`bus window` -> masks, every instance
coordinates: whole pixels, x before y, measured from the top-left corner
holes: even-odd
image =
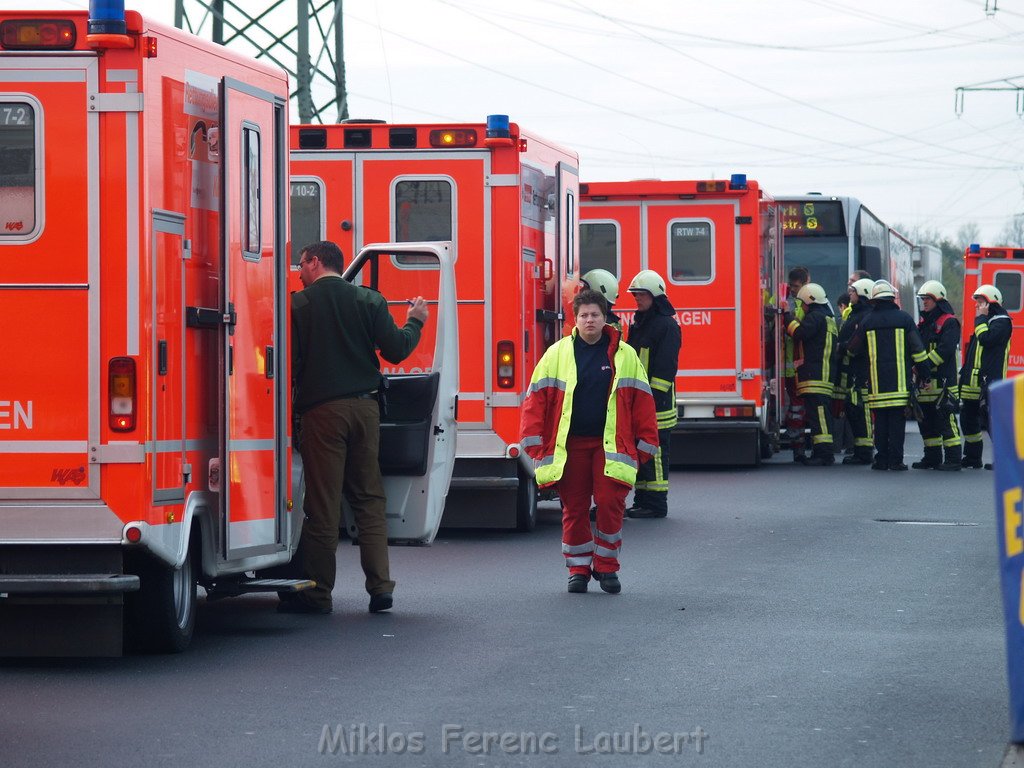
[[[453,207],[453,185],[451,181],[442,179],[398,180],[394,186],[394,226],[395,242],[449,241],[454,240]],[[412,255],[398,255],[393,257],[397,266],[419,266],[423,257]],[[437,268],[437,260],[431,257],[421,265],[432,270]]]
[[[585,274],[591,270],[598,268],[605,269],[618,278],[620,272],[619,265],[620,253],[618,224],[612,221],[604,222],[589,221],[580,223],[580,274]]]
[[[0,102],[0,234],[4,238],[24,239],[36,232],[36,215],[37,185],[42,181],[36,170],[36,111],[30,104],[23,102]]]
[[[291,265],[297,268],[301,255],[301,250],[305,246],[324,239],[323,228],[323,183],[318,179],[299,179],[293,178],[291,182],[291,228],[290,237],[292,245]]]
[[[710,282],[713,277],[713,223],[706,220],[674,220],[669,223],[669,280],[674,283],[703,282]]]
[[[1007,312],[1019,312],[1024,306],[1024,297],[1022,297],[1022,272],[996,271],[994,278],[994,285],[1001,292],[1003,300],[1002,305]]]

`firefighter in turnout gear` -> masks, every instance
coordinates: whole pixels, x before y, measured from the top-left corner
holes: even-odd
[[[874,425],[876,456],[871,469],[905,471],[909,467],[903,462],[906,422],[905,410],[909,402],[912,367],[916,365],[921,378],[929,378],[929,368],[925,349],[912,317],[897,306],[895,289],[888,281],[880,280],[874,283],[871,292],[872,310],[860,324],[848,345],[852,356],[866,355],[868,363],[868,405],[875,419]]]
[[[986,284],[979,287],[972,296],[976,303],[977,313],[974,322],[974,332],[969,341],[960,373],[960,395],[962,402],[960,425],[965,439],[962,466],[979,469],[982,465],[982,430],[987,428],[987,391],[992,382],[1005,378],[1007,373],[1010,337],[1012,333],[1012,321],[1003,307],[1001,293],[995,286]],[[986,469],[992,469],[992,464],[985,464]]]
[[[921,315],[918,327],[932,370],[932,380],[919,382],[918,400],[922,416],[919,425],[924,444],[924,457],[911,465],[916,469],[937,469],[945,471],[957,471],[961,469],[961,437],[957,422],[958,411],[956,354],[961,334],[960,324],[946,298],[946,290],[940,282],[930,279],[922,285],[917,294],[921,303]]]
[[[665,280],[653,270],[642,270],[632,280],[628,289],[636,301],[637,309],[630,327],[627,342],[636,352],[646,372],[655,403],[659,441],[659,450],[653,461],[640,466],[636,483],[633,504],[625,513],[632,518],[664,518],[667,514],[671,433],[678,420],[674,385],[681,343],[681,331],[675,317],[675,311],[665,294]]]
[[[581,289],[587,289],[595,291],[603,295],[608,303],[608,311],[606,322],[621,333],[623,329],[621,319],[615,314],[613,310],[619,294],[619,282],[612,273],[603,269],[595,268],[582,275],[580,279]]]
[[[866,465],[871,463],[873,458],[873,435],[871,415],[867,407],[868,383],[868,360],[864,355],[854,357],[850,353],[848,347],[861,322],[866,318],[871,309],[869,301],[873,280],[862,278],[852,283],[847,291],[851,301],[850,311],[838,333],[839,357],[841,361],[840,386],[845,398],[844,409],[854,437],[854,454],[843,459],[843,465]]]
[[[796,392],[804,401],[812,438],[812,455],[805,463],[811,466],[826,466],[834,463],[831,403],[834,391],[833,375],[835,371],[838,347],[836,323],[823,288],[816,283],[806,283],[796,295],[804,307],[803,319],[787,318],[786,332],[794,340],[794,360],[799,362],[796,366]]]
[[[784,338],[784,368],[785,386],[788,404],[786,415],[786,432],[791,442],[794,461],[802,463],[806,460],[804,431],[805,425],[805,405],[803,399],[796,392],[796,364],[794,354],[794,340],[787,334]],[[795,298],[799,292],[810,280],[809,271],[804,267],[797,266],[788,272],[788,301],[794,320],[802,320],[804,313],[804,304]]]

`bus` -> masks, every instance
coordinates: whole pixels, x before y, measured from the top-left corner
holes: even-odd
[[[778,197],[784,240],[784,263],[786,272],[797,265],[809,268],[812,281],[821,285],[833,303],[846,292],[849,275],[856,270],[866,270],[873,279],[887,279],[897,290],[900,306],[916,317],[914,261],[914,246],[909,240],[888,226],[857,199],[852,197],[811,194]]]

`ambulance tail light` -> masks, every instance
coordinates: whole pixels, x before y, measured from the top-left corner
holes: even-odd
[[[28,20],[20,19],[0,22],[0,44],[4,49],[15,50],[53,50],[74,49],[77,37],[75,26],[71,20]]]
[[[715,418],[753,418],[755,415],[755,408],[752,406],[716,406],[713,412]]]
[[[505,340],[497,343],[497,359],[498,387],[506,389],[510,389],[514,387],[515,354],[514,342]]]
[[[448,147],[476,147],[478,139],[477,131],[473,129],[459,129],[450,128],[431,130],[429,136],[430,146],[443,148]]]
[[[117,357],[110,360],[108,367],[108,416],[110,429],[117,432],[126,432],[134,430],[136,426],[137,408],[136,370],[135,361],[127,357]]]
[[[697,193],[712,193],[725,192],[727,189],[727,183],[724,181],[699,181],[696,183]]]

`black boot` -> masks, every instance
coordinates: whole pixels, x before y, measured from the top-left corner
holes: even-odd
[[[942,463],[942,446],[926,446],[924,449],[924,455],[921,461],[913,462],[911,466],[915,469],[929,469],[938,468]]]
[[[945,461],[937,469],[943,471],[960,471],[962,468],[962,451],[961,446],[958,444],[954,446],[947,446],[945,450]]]

